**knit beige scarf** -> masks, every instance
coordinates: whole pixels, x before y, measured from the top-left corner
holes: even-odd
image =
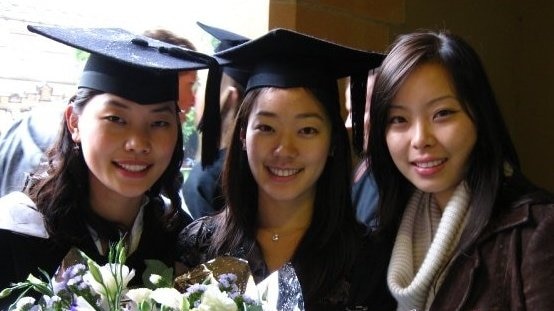
[[[460,237],[468,207],[470,197],[465,183],[461,183],[457,188],[447,204],[441,216],[440,210],[429,193],[424,193],[418,190],[414,192],[404,212],[394,246],[389,266],[387,278],[388,287],[398,303],[398,311],[410,310],[424,310],[429,307],[434,297],[434,292],[440,285],[445,268],[452,256]]]

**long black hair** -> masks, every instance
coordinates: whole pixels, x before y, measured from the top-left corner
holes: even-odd
[[[323,171],[317,182],[315,202],[315,206],[310,226],[300,243],[293,257],[292,262],[302,281],[309,283],[303,294],[307,305],[323,297],[341,278],[345,276],[353,264],[361,234],[354,215],[351,200],[351,159],[349,142],[345,126],[339,110],[338,95],[336,88],[325,89],[307,88],[325,107],[332,126],[331,150],[332,156],[328,157]],[[266,87],[248,92],[236,117],[231,143],[223,170],[223,189],[227,199],[227,205],[219,215],[218,224],[210,250],[215,254],[227,253],[244,245],[244,241],[250,241],[248,252],[255,245],[258,209],[258,187],[249,166],[246,152],[242,149],[241,134],[247,127],[250,114],[260,94],[267,91]]]
[[[483,66],[476,52],[461,38],[447,32],[429,32],[423,31],[399,36],[392,45],[390,51],[379,69],[375,82],[370,111],[371,127],[368,149],[371,168],[379,189],[379,231],[386,236],[393,237],[396,233],[402,214],[414,187],[400,172],[395,165],[388,150],[386,139],[389,110],[393,99],[409,75],[417,68],[423,64],[431,62],[441,64],[449,74],[454,88],[463,108],[468,114],[476,128],[477,140],[468,160],[468,169],[465,179],[471,194],[470,209],[467,222],[460,243],[461,249],[469,245],[478,237],[495,211],[500,205],[496,203],[504,178],[505,167],[515,172],[520,170],[519,160],[505,123]]]
[[[47,164],[36,171],[25,190],[35,203],[39,211],[44,215],[47,231],[55,240],[61,243],[75,243],[83,237],[76,233],[82,232],[83,222],[92,222],[98,226],[99,235],[103,238],[102,233],[116,230],[115,225],[103,220],[92,212],[89,203],[89,171],[80,148],[76,148],[67,125],[65,118],[63,118],[59,134],[54,144],[47,152]],[[159,207],[162,212],[160,220],[168,230],[180,224],[176,223],[181,205],[179,193],[182,182],[180,175],[180,169],[183,158],[183,139],[182,132],[179,125],[177,142],[169,165],[162,175],[148,191],[147,195],[152,203]],[[76,113],[80,114],[91,98],[103,93],[92,89],[80,88],[69,102]],[[163,193],[171,202],[170,206],[165,206],[161,197]]]

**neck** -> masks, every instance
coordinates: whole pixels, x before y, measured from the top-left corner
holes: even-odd
[[[261,197],[258,206],[258,228],[262,230],[273,231],[277,233],[285,233],[301,229],[305,229],[310,225],[313,212],[313,202],[296,203],[292,204],[288,203],[280,203],[264,201]]]
[[[258,222],[256,238],[261,248],[265,262],[270,272],[280,268],[284,264],[292,259],[297,247],[302,239],[311,222],[313,211],[313,200],[305,200],[302,202],[276,202],[273,200],[265,200],[260,197],[258,207]]]
[[[294,214],[292,219],[286,220],[279,218],[282,221],[264,222],[258,226],[256,237],[258,244],[261,248],[265,263],[270,272],[276,271],[286,263],[292,260],[297,248],[309,226],[309,222],[304,219],[306,217]]]
[[[144,197],[130,198],[124,198],[120,196],[106,196],[104,193],[102,196],[94,195],[91,191],[90,203],[92,210],[98,215],[111,222],[117,223],[126,228],[131,228],[137,215]]]

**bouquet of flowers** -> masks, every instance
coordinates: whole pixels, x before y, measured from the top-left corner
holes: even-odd
[[[237,311],[301,310],[303,305],[300,287],[292,266],[286,265],[258,285],[255,285],[246,261],[238,258],[228,257],[220,257],[199,266],[187,273],[173,280],[173,269],[164,266],[159,262],[151,261],[149,270],[159,272],[150,274],[148,281],[150,288],[127,288],[128,283],[135,275],[134,271],[125,265],[126,252],[122,240],[110,248],[108,264],[100,266],[79,250],[73,249],[68,254],[52,279],[46,272],[42,271],[41,279],[31,274],[24,282],[16,283],[0,292],[0,299],[20,291],[17,301],[10,306],[9,310],[33,311],[48,310],[76,310],[113,311],[117,310],[156,311],[206,311],[210,310]],[[34,296],[26,296],[31,292]]]

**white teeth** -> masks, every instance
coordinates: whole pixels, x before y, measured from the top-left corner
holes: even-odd
[[[269,168],[270,172],[277,176],[284,177],[291,176],[298,173],[301,170],[299,169],[283,169],[273,168]]]
[[[135,165],[123,164],[119,164],[121,167],[129,171],[136,172],[141,171],[147,168],[147,165]]]
[[[416,166],[423,168],[428,168],[436,166],[441,164],[442,162],[443,164],[443,160],[434,160],[436,161],[424,162],[415,162]]]

